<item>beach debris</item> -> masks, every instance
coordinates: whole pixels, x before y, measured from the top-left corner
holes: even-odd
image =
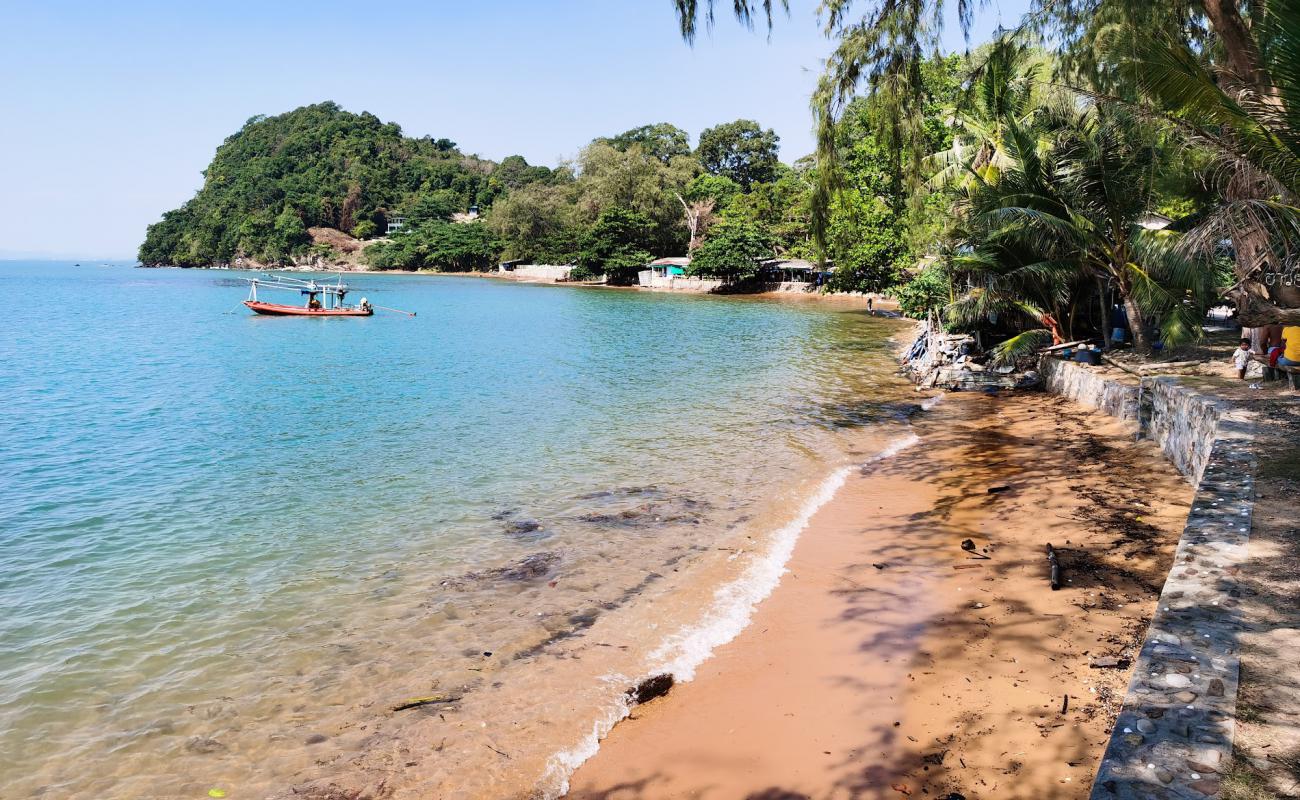
[[[661,673],[645,679],[635,687],[630,689],[625,693],[631,705],[638,705],[668,694],[675,682],[673,675],[666,673]]]
[[[492,750],[498,754],[508,759],[511,758],[508,753],[502,751],[497,748],[490,745],[485,745],[488,749]]]
[[[1130,659],[1122,657],[1114,657],[1106,656],[1092,659],[1089,666],[1094,669],[1114,668],[1117,669],[1126,669],[1131,663]]]
[[[946,757],[948,750],[941,750],[934,753],[925,755],[922,759],[923,763],[937,765],[941,765]]]
[[[304,744],[311,745],[322,743],[328,740],[328,738],[325,734],[316,733],[307,737]]]
[[[888,565],[884,563],[873,563],[872,566],[879,570],[885,570]]]
[[[966,800],[965,796],[958,792],[952,792],[940,799],[942,800]]]
[[[963,564],[961,565],[954,565],[952,569],[959,570],[978,568],[982,566],[981,564]]]
[[[1049,579],[1052,590],[1059,590],[1061,583],[1061,571],[1059,562],[1057,552],[1049,542],[1046,547],[1047,557],[1050,569]]]
[[[227,796],[227,792],[220,788],[213,787],[208,790],[208,796],[212,798],[223,798]]]
[[[1009,491],[1012,488],[1008,485],[995,485],[997,486],[992,486],[987,489],[987,494],[997,494]]]
[[[1068,712],[1069,698],[1068,694],[1063,696],[1063,702],[1061,710],[1062,716]]]
[[[445,695],[436,695],[411,699],[393,707],[394,712],[401,711],[433,704],[451,703],[460,700],[461,696]]]
[[[891,784],[891,789],[905,796],[909,796],[913,793],[910,788],[903,784],[894,783],[896,784]]]
[[[969,552],[973,552],[976,550],[976,546],[972,539],[967,538],[963,540],[960,545],[962,550]]]

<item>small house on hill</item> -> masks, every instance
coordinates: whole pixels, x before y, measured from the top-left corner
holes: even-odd
[[[387,235],[391,235],[401,229],[405,226],[405,216],[394,215],[387,218],[387,227],[386,231]]]

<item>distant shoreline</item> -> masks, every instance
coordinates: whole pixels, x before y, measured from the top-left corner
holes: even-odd
[[[168,265],[148,266],[137,264],[139,269],[164,269],[263,272],[280,272],[363,275],[391,275],[478,278],[525,284],[577,288],[592,288],[610,290],[648,292],[663,294],[722,297],[769,298],[815,301],[825,303],[860,303],[869,298],[873,301],[873,309],[889,316],[902,316],[897,301],[880,294],[855,292],[834,293],[772,290],[705,293],[637,286],[620,286],[594,282],[532,280],[516,278],[499,272],[453,272],[430,270],[386,270],[324,269],[293,267],[216,267],[212,266],[186,267]]]

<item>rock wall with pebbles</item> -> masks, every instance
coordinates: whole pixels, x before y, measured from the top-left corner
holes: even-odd
[[[1043,369],[1049,390],[1136,423],[1197,486],[1195,499],[1118,718],[1090,795],[1091,800],[1201,800],[1221,797],[1220,772],[1231,758],[1239,667],[1238,635],[1241,628],[1236,574],[1245,558],[1253,508],[1256,464],[1252,453],[1250,420],[1241,412],[1168,378],[1148,379],[1139,402],[1137,387],[1109,380],[1079,365],[1049,359]]]

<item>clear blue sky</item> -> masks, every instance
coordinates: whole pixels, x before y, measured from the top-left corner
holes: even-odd
[[[351,2],[279,0],[209,2],[0,0],[0,256],[132,257],[147,225],[194,194],[215,148],[254,114],[275,114],[325,99],[396,122],[409,134],[452,138],[463,150],[496,159],[519,152],[532,163],[554,165],[593,138],[652,122],[669,121],[697,136],[704,127],[738,118],[753,118],[782,136],[782,159],[790,162],[812,150],[808,99],[822,60],[831,48],[815,20],[815,0],[792,0],[791,16],[779,18],[769,40],[763,31],[747,32],[727,15],[691,49],[678,38],[671,0],[516,0]],[[1029,0],[996,0],[979,12],[972,41],[983,41],[998,24],[1015,25]],[[947,49],[965,48],[956,24],[946,26]]]

